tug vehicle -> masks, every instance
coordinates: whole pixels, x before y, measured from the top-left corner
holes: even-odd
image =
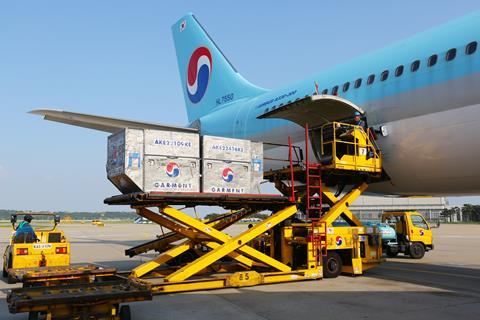
[[[34,217],[33,222],[36,239],[29,234],[25,233],[17,234],[16,230],[18,229],[17,218],[21,213],[11,215],[12,232],[9,245],[5,249],[3,258],[3,276],[11,279],[9,274],[19,269],[39,267],[66,266],[70,265],[70,245],[63,231],[59,230],[57,227],[60,222],[60,217],[51,213],[27,213]],[[54,225],[34,227],[39,221],[49,221]],[[43,220],[37,219],[39,217],[47,217]]]

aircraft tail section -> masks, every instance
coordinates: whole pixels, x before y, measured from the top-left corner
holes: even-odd
[[[256,96],[267,91],[252,84],[243,78],[231,64],[200,24],[193,14],[187,14],[174,24],[172,28],[180,75],[189,121],[193,121],[217,108],[237,100]]]

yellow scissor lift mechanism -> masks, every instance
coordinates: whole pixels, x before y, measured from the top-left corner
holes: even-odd
[[[340,179],[346,183],[354,182],[355,186],[345,195],[339,199],[327,188],[320,188],[322,201],[308,205],[317,207],[318,216],[311,215],[301,222],[295,222],[294,216],[300,211],[306,211],[307,189],[293,188],[293,180],[314,183],[313,175],[307,173],[312,165],[307,161],[295,163],[290,155],[290,165],[282,169],[266,173],[265,177],[279,185],[284,180],[292,180],[292,186],[279,188],[287,192],[282,196],[271,195],[188,194],[172,193],[140,193],[115,196],[104,200],[108,204],[128,204],[141,216],[171,231],[149,242],[126,250],[126,255],[132,256],[152,250],[160,252],[157,257],[133,269],[130,278],[149,286],[153,293],[167,293],[254,285],[323,278],[324,263],[330,263],[329,249],[342,257],[340,271],[358,275],[381,261],[381,244],[380,237],[374,228],[365,228],[348,207],[368,187],[366,182],[381,178],[381,152],[361,127],[336,122],[326,124],[317,130],[309,130],[306,124],[307,140],[310,133],[321,135],[321,143],[316,147],[326,155],[331,152],[330,162],[322,165],[316,181]],[[175,204],[190,207],[201,205],[212,205],[221,206],[232,211],[212,220],[202,221],[174,207]],[[270,217],[247,230],[233,237],[223,232],[225,228],[250,215],[264,210],[272,211]],[[351,225],[347,227],[336,227],[333,222],[341,217]],[[327,276],[337,276],[327,271]]]
[[[107,203],[130,203],[139,215],[172,231],[171,232],[145,245],[150,249],[165,250],[154,259],[139,266],[132,270],[131,278],[150,286],[153,293],[164,293],[246,286],[271,283],[322,278],[322,266],[321,251],[326,245],[325,239],[326,229],[324,225],[320,224],[312,230],[310,239],[307,243],[308,253],[302,268],[295,269],[279,260],[271,257],[269,253],[261,251],[254,240],[268,232],[274,227],[295,215],[298,211],[296,204],[287,197],[274,195],[178,194],[153,193],[149,194],[118,196],[107,199]],[[234,210],[218,219],[207,221],[200,221],[181,211],[172,207],[172,204],[219,205]],[[233,237],[223,232],[226,227],[249,215],[264,210],[269,210],[273,212],[270,217],[238,235]],[[192,250],[196,257],[193,261],[169,267],[165,264]],[[158,208],[157,213],[151,208]],[[136,250],[144,251],[137,246]]]

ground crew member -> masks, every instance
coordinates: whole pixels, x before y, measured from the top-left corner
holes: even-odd
[[[354,115],[354,119],[353,124],[359,126],[360,126],[364,129],[365,133],[367,131],[366,124],[361,118],[361,116],[360,112],[356,111],[355,111]]]
[[[31,215],[28,214],[24,216],[24,221],[20,222],[16,229],[15,236],[16,237],[20,236],[22,234],[26,234],[25,236],[27,239],[27,235],[30,235],[29,239],[33,239],[30,241],[37,241],[38,239],[36,235],[34,230],[30,224],[33,218]]]

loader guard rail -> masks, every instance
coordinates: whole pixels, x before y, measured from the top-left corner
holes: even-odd
[[[351,124],[336,122],[332,122],[323,125],[318,128],[311,129],[311,139],[313,150],[316,156],[321,163],[324,170],[332,169],[337,170],[362,171],[374,173],[381,173],[382,169],[381,156],[381,152],[371,135],[367,134],[362,127]]]

